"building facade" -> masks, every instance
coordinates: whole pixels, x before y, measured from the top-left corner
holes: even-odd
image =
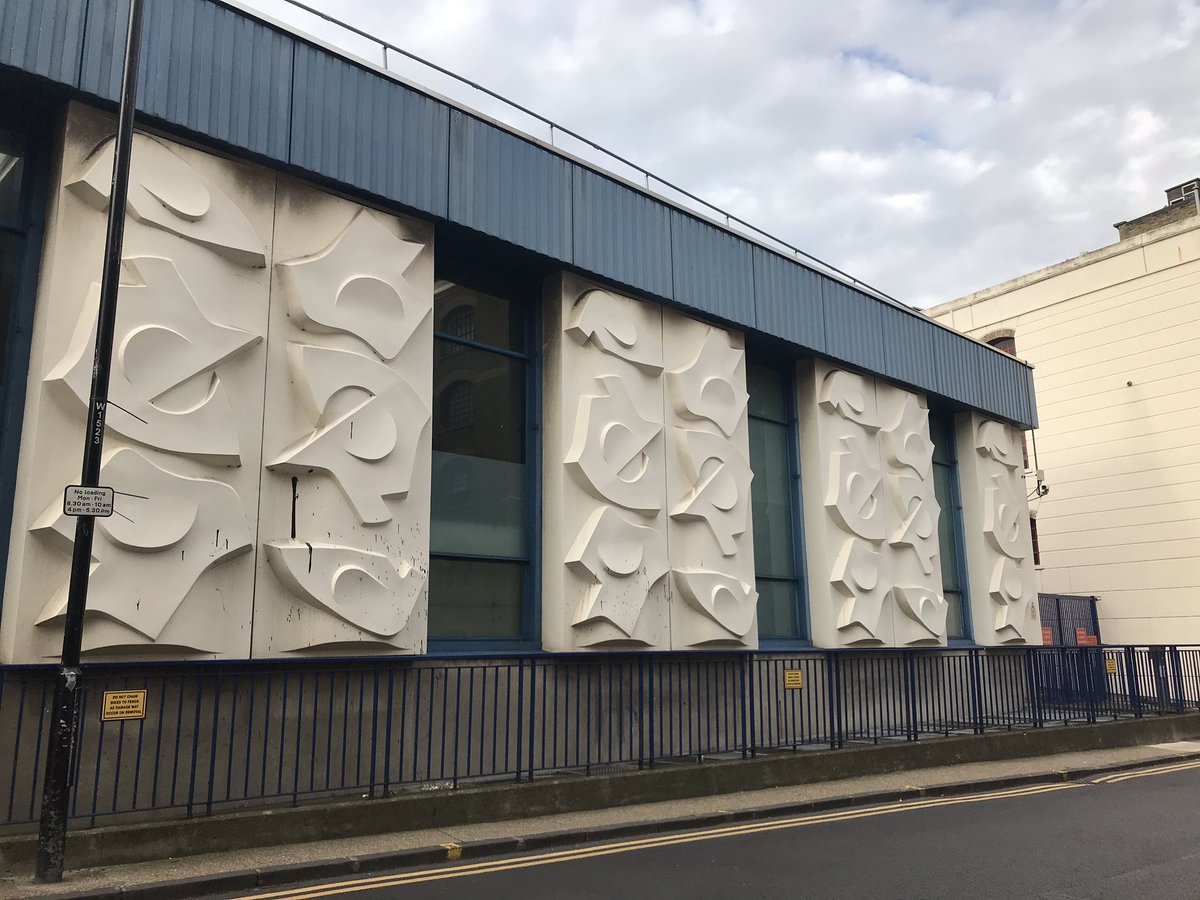
[[[117,491],[116,515],[98,522],[84,643],[87,661],[227,660],[521,652],[673,651],[1021,644],[1041,642],[1020,435],[1037,424],[1028,368],[1013,357],[689,212],[653,194],[251,13],[211,0],[152,5],[147,18],[103,480]],[[0,286],[8,318],[4,362],[3,519],[8,525],[0,662],[41,663],[58,655],[73,530],[61,492],[78,478],[111,166],[122,16],[114,3],[18,0],[0,9]]]
[[[1111,245],[930,309],[930,315],[972,336],[1008,349],[1033,364],[1042,426],[1028,444],[1027,468],[1036,467],[1048,492],[1038,497],[1036,472],[1029,475],[1039,587],[1042,592],[1097,596],[1102,635],[1107,643],[1196,643],[1200,641],[1200,465],[1195,448],[1200,444],[1200,216],[1195,179],[1168,190],[1166,207],[1117,226],[1121,240]]]

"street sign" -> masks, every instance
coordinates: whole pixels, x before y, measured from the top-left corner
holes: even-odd
[[[105,691],[103,694],[102,721],[144,719],[146,712],[146,690],[126,690],[124,691]]]
[[[803,670],[784,670],[784,685],[785,689],[802,689],[804,686]]]
[[[113,515],[115,490],[110,487],[87,487],[79,485],[70,485],[65,489],[63,505],[63,511],[66,516],[83,516],[106,517]]]

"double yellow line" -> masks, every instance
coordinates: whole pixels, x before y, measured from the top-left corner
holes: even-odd
[[[661,847],[820,824],[860,819],[937,807],[1036,795],[1084,787],[1078,783],[1062,783],[963,796],[895,803],[763,822],[757,822],[573,849],[517,858],[495,860],[446,868],[428,869],[406,873],[386,875],[251,896],[241,900],[307,900],[382,888],[521,869]]]
[[[1200,767],[1200,760],[1191,762],[1179,763],[1138,770],[1133,772],[1117,773],[1099,777],[1092,780],[1092,784],[1102,784],[1115,783],[1131,779],[1163,774]]]

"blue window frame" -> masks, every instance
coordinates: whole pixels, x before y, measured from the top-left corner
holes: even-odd
[[[541,285],[534,280],[495,279],[451,272],[439,262],[434,305],[434,382],[429,594],[429,633],[432,651],[529,649],[537,645],[540,624],[535,599],[538,586],[537,518],[540,460],[536,439],[539,404],[536,314]]]
[[[948,601],[947,636],[951,642],[968,642],[972,640],[966,562],[964,550],[965,546],[953,414],[931,412],[929,419],[930,436],[934,446],[933,467],[935,495],[941,511],[938,522],[939,553],[944,598]]]
[[[749,395],[748,418],[751,468],[753,472],[752,505],[759,637],[764,646],[806,642],[809,634],[803,560],[801,500],[794,375],[790,364],[784,367],[747,364],[747,378]]]

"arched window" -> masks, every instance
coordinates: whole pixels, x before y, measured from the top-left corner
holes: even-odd
[[[441,403],[441,418],[445,429],[456,429],[468,427],[473,424],[475,412],[474,386],[470,381],[461,380],[450,383],[442,392]]]

